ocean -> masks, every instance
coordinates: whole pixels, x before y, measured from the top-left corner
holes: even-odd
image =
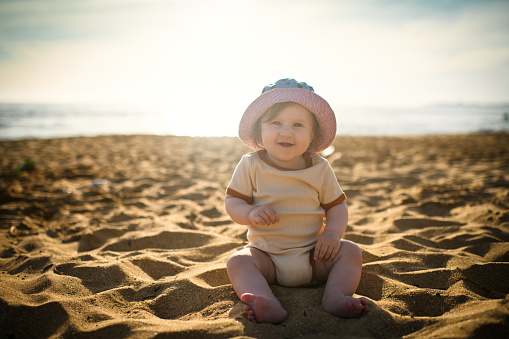
[[[5,104],[0,104],[0,140],[10,140],[34,138],[53,138],[83,136],[149,134],[162,135],[217,136],[237,136],[237,127],[242,111],[234,118],[224,118],[229,123],[222,123],[220,119],[210,120],[188,115],[175,116],[161,109],[154,109],[130,106],[100,105],[27,104]],[[442,105],[419,107],[398,108],[362,107],[334,107],[338,122],[338,134],[343,135],[374,136],[388,136],[448,134],[491,133],[509,131],[509,104],[502,105]],[[215,120],[218,125],[213,125]]]

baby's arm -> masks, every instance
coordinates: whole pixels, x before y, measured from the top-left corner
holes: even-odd
[[[339,251],[341,239],[347,227],[348,213],[346,202],[334,206],[329,209],[326,214],[326,218],[327,222],[323,232],[319,237],[315,249],[314,260],[327,261],[333,261]]]
[[[253,225],[257,224],[266,225],[274,224],[279,222],[279,215],[270,205],[254,206],[250,205],[244,200],[227,194],[225,198],[225,204],[226,210],[234,222],[244,225]]]

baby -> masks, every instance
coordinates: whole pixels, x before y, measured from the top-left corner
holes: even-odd
[[[359,284],[362,266],[362,256],[360,248],[352,242],[341,239],[347,227],[348,213],[346,199],[328,162],[318,155],[333,142],[336,132],[336,121],[334,113],[327,102],[315,93],[311,86],[293,79],[283,79],[265,87],[262,93],[245,111],[239,126],[239,136],[245,144],[256,151],[243,156],[236,168],[226,192],[225,207],[234,222],[248,226],[247,238],[250,243],[227,260],[227,270],[235,292],[244,303],[249,321],[264,323],[279,323],[286,319],[287,313],[270,289],[269,284],[277,284],[289,287],[302,287],[326,282],[322,303],[325,310],[332,315],[344,318],[359,316],[367,310],[367,299],[352,297]]]

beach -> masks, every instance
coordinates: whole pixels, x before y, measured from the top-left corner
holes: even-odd
[[[307,288],[272,287],[274,292],[289,313],[287,320],[278,325],[250,323],[244,314],[243,305],[234,293],[226,271],[226,260],[234,252],[246,245],[246,227],[232,222],[224,208],[224,192],[238,161],[249,149],[235,137],[187,137],[136,135],[0,141],[0,337],[5,338],[166,338],[481,338],[507,338],[509,328],[509,133],[486,134],[383,137],[338,136],[334,143],[335,151],[327,158],[348,198],[349,225],[344,238],[356,242],[363,251],[363,273],[356,294],[369,300],[368,313],[354,319],[340,319],[327,314],[320,305],[324,285]]]

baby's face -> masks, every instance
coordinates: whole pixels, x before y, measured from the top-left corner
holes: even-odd
[[[313,138],[313,119],[312,114],[309,110],[298,104],[291,104],[282,109],[273,120],[266,122],[262,122],[261,129],[261,135],[262,143],[268,154],[270,160],[275,164],[281,167],[294,169],[298,169],[302,167],[302,155],[308,148]]]

